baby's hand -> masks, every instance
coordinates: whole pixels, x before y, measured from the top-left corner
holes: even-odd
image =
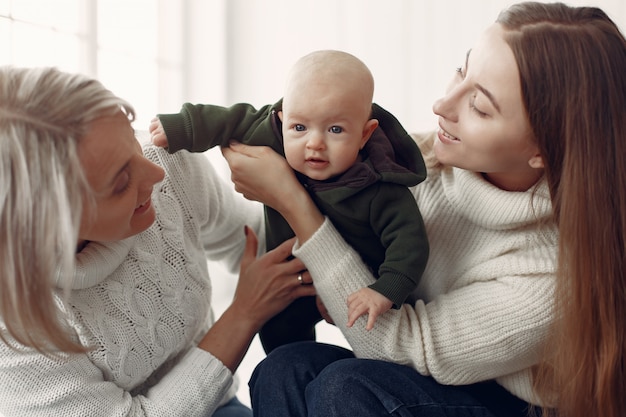
[[[348,321],[347,326],[351,328],[357,319],[366,313],[368,314],[366,329],[371,331],[378,316],[388,310],[393,306],[393,302],[381,294],[374,290],[366,287],[352,294],[348,298]]]
[[[151,142],[156,146],[166,148],[168,145],[167,137],[160,121],[158,117],[154,117],[151,121],[149,127],[149,132],[151,136]]]

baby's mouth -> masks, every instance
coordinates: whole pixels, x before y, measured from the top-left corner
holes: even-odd
[[[313,168],[320,168],[324,167],[328,165],[328,161],[325,160],[320,158],[311,157],[305,159],[305,163],[309,166]]]

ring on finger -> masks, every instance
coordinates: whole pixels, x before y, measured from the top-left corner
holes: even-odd
[[[297,279],[300,285],[305,285],[304,281],[303,280],[302,274],[300,274],[302,273],[298,274]]]

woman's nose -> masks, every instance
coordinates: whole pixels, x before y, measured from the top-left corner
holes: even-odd
[[[438,99],[434,102],[432,107],[434,114],[447,119],[455,121],[457,113],[456,108],[454,97],[451,93],[447,93],[446,95]]]
[[[146,175],[146,182],[152,186],[157,183],[161,182],[164,178],[165,174],[165,170],[160,166],[148,160],[149,165],[146,169],[147,174]]]
[[[445,95],[434,102],[432,108],[434,113],[439,116],[454,121],[456,121],[458,114],[458,106],[462,96],[462,84],[451,82],[446,90]]]

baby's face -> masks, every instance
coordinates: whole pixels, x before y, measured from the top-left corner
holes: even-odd
[[[362,95],[347,91],[343,91],[335,85],[318,83],[298,89],[289,89],[283,100],[283,111],[279,114],[283,124],[282,128],[286,160],[293,169],[315,180],[325,180],[343,173],[357,161],[359,152],[366,143],[378,123],[374,120],[370,120],[371,103],[361,100]]]

